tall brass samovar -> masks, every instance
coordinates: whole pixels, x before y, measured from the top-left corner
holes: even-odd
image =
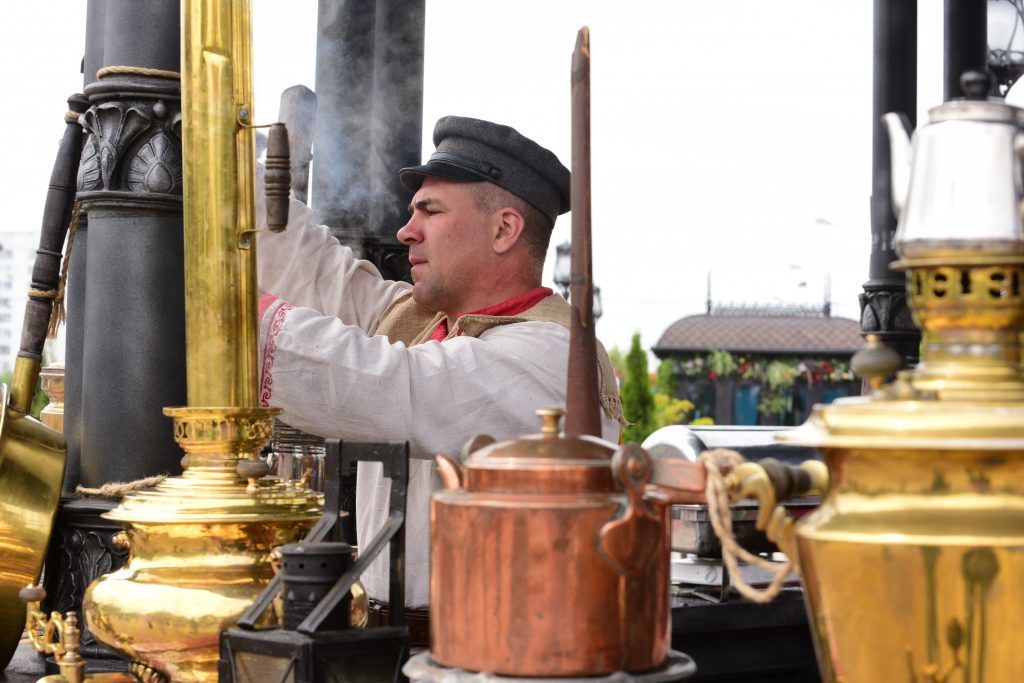
[[[963,84],[971,99],[951,101],[931,109],[929,123],[915,132],[912,144],[899,115],[887,115],[893,150],[894,205],[900,217],[896,240],[901,259],[895,266],[906,270],[910,304],[923,334],[922,363],[869,396],[816,407],[808,423],[782,437],[783,441],[819,448],[828,466],[832,488],[818,510],[795,528],[796,549],[807,592],[823,677],[834,682],[983,683],[1024,681],[1024,415],[1024,375],[1021,370],[1021,333],[1024,329],[1024,232],[1021,217],[1024,110],[985,97],[989,85],[982,75],[966,75]],[[884,356],[877,345],[861,358],[862,369],[877,386],[893,367],[870,360]],[[791,527],[775,518],[784,540]]]
[[[233,624],[273,575],[269,554],[275,546],[300,540],[320,515],[323,498],[298,484],[258,479],[266,470],[257,460],[259,449],[271,436],[276,410],[259,406],[257,394],[255,241],[254,236],[254,145],[251,126],[252,96],[250,3],[246,0],[184,0],[182,89],[185,222],[186,333],[188,406],[164,409],[174,420],[174,436],[186,453],[184,475],[168,479],[155,488],[130,494],[106,517],[123,523],[130,557],[124,568],[93,583],[84,596],[83,610],[95,637],[133,662],[134,672],[176,681],[216,681],[219,632]]]

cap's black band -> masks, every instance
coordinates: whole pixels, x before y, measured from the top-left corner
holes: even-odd
[[[435,151],[431,156],[429,161],[437,161],[449,164],[487,176],[493,179],[501,178],[502,174],[501,169],[486,162],[457,154],[446,152]]]

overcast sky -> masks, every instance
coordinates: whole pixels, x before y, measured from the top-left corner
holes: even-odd
[[[594,272],[605,302],[598,332],[608,346],[626,346],[633,332],[640,331],[648,348],[675,319],[704,310],[708,271],[715,302],[821,304],[826,276],[831,275],[834,314],[858,318],[857,296],[867,275],[869,246],[872,3],[861,0],[604,1],[600,0],[427,0],[424,150],[428,154],[434,120],[451,113],[507,123],[551,149],[570,165],[569,67],[577,29],[585,23],[591,27]],[[81,89],[80,62],[84,44],[85,1],[63,0],[43,3],[7,3],[0,27],[0,73],[5,105],[0,110],[6,157],[0,169],[0,231],[37,227],[68,94]],[[270,121],[276,116],[280,91],[298,82],[314,87],[316,0],[254,0],[256,119]],[[919,2],[919,113],[941,99],[941,1]],[[552,246],[569,238],[569,215],[556,223]],[[550,280],[551,256],[544,276]]]

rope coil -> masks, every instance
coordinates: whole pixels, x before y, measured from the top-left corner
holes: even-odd
[[[713,528],[721,543],[723,560],[729,572],[732,584],[743,597],[760,604],[768,603],[778,596],[787,578],[794,569],[793,561],[789,558],[783,563],[773,562],[746,550],[736,541],[732,527],[732,512],[729,491],[722,469],[734,467],[745,460],[738,452],[727,449],[714,449],[702,453],[700,459],[705,465],[707,473],[706,495],[710,520]],[[742,578],[739,565],[740,560],[766,571],[773,577],[767,588],[760,590],[753,587]]]
[[[100,68],[96,75],[97,79],[101,79],[109,75],[117,75],[121,74],[132,75],[140,75],[171,79],[180,79],[180,72],[174,71],[134,66],[126,66],[114,65]]]
[[[78,485],[75,490],[77,494],[94,495],[113,498],[121,498],[126,494],[131,492],[153,487],[163,482],[169,476],[165,474],[161,474],[129,482],[108,482],[97,488],[89,488]]]
[[[53,299],[53,306],[46,336],[51,339],[56,338],[60,326],[66,322],[65,292],[71,255],[79,223],[80,209],[80,204],[77,200],[74,205],[70,222],[64,256],[61,266],[61,272],[57,288],[53,290],[45,291],[30,289],[28,295],[35,298]]]

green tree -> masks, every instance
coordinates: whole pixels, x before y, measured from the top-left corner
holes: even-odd
[[[669,358],[661,361],[658,367],[657,374],[657,392],[671,397],[675,397],[678,386],[678,378],[675,371],[675,362]]]
[[[610,349],[608,352],[609,359],[614,370],[618,371],[619,378],[621,382],[625,382],[626,368],[626,363],[624,355],[620,349],[617,346]]]
[[[37,381],[36,389],[30,411],[30,413],[33,417],[38,418],[42,409],[49,403],[49,399],[41,389],[41,383]],[[13,375],[13,370],[7,370],[0,374],[0,383],[7,387],[8,397],[12,383]]]
[[[655,412],[655,402],[649,379],[646,351],[642,348],[640,334],[636,333],[633,337],[630,350],[625,359],[625,372],[622,378],[621,396],[624,415],[629,424],[623,433],[623,441],[633,441],[640,443],[651,433],[658,428]]]

